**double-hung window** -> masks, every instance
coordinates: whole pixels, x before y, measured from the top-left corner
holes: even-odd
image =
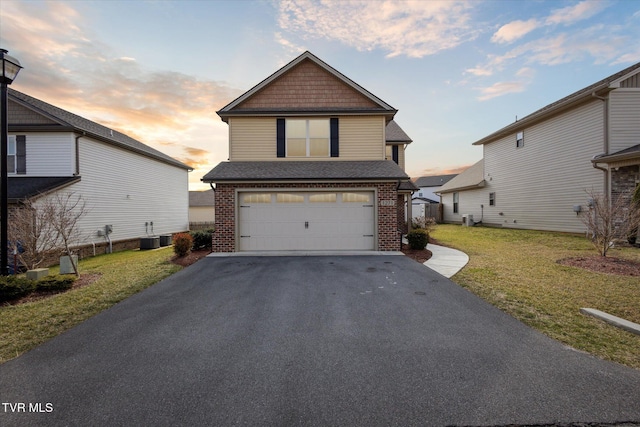
[[[330,123],[329,119],[287,119],[286,124],[286,157],[330,157]]]
[[[459,193],[455,192],[453,194],[453,213],[458,213],[459,209]]]
[[[523,131],[519,131],[521,132],[517,132],[516,137],[516,148],[520,148],[524,146],[524,140]]]
[[[8,135],[7,155],[8,153],[7,160],[7,173],[12,174],[16,173],[16,160],[17,156],[16,149],[16,135]]]
[[[489,205],[492,206],[496,206],[495,192],[490,192],[489,195]]]

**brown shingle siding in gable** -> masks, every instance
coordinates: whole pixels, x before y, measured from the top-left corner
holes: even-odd
[[[379,106],[309,60],[305,60],[251,97],[237,106],[234,110],[291,110],[299,109],[303,110],[314,109],[379,109]]]

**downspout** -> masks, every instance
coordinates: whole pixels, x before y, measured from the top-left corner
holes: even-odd
[[[592,92],[591,96],[604,102],[604,123],[603,148],[604,152],[602,155],[609,155],[609,106],[608,97],[604,97],[596,95],[596,92]],[[608,168],[604,168],[600,166],[595,162],[596,158],[602,156],[600,155],[598,156],[594,156],[592,160],[592,164],[594,168],[601,170],[605,172],[604,183],[604,190],[608,197],[611,193],[610,184],[610,172]]]
[[[83,137],[85,134],[83,131],[83,134],[75,137],[75,171],[74,176],[79,176],[80,174],[80,165],[79,144],[79,139]]]

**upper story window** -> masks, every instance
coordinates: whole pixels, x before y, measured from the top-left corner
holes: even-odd
[[[16,173],[16,135],[8,135],[7,155],[8,153],[7,160],[7,173],[12,174]]]
[[[519,148],[523,147],[524,145],[524,138],[523,131],[519,131],[521,132],[517,132],[516,137],[516,147]]]
[[[398,164],[399,162],[399,146],[397,145],[386,145],[385,150],[385,159],[388,160],[392,160],[396,163]]]
[[[7,174],[26,174],[26,135],[8,135],[7,148]]]
[[[330,123],[329,119],[286,119],[286,153],[287,157],[329,157],[330,149]]]

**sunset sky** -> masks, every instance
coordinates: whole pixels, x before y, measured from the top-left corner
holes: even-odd
[[[228,155],[228,126],[214,113],[307,49],[399,111],[395,120],[413,140],[407,152],[406,172],[412,177],[461,171],[482,157],[482,149],[470,143],[558,99],[640,61],[640,1],[411,1],[170,1],[0,1],[0,45],[25,66],[11,87],[77,114],[123,132],[195,168],[190,174],[190,190],[206,189],[199,179]]]

